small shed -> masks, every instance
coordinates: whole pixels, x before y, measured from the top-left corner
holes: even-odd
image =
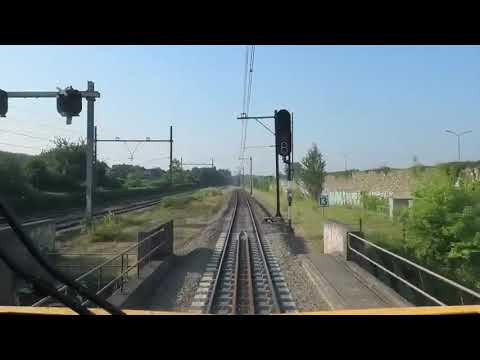
[[[392,220],[393,218],[395,213],[402,208],[411,207],[413,203],[413,197],[406,195],[402,195],[404,196],[393,196],[389,197],[389,215]]]

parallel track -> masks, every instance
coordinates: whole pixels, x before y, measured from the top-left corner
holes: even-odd
[[[56,231],[58,232],[72,229],[80,225],[83,220],[83,216],[70,217],[66,214],[56,217],[45,217],[33,218],[23,222],[22,225],[26,225],[31,224],[38,222],[45,221],[54,221],[56,225]],[[159,203],[162,200],[160,199],[138,202],[121,207],[115,208],[108,210],[104,210],[95,212],[93,218],[97,219],[109,213],[115,214],[116,215],[135,211],[151,207]],[[8,227],[8,225],[5,218],[0,217],[0,229]]]

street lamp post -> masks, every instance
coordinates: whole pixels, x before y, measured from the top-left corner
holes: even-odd
[[[461,161],[460,141],[461,136],[466,135],[464,134],[470,133],[473,131],[471,130],[466,131],[459,133],[457,133],[451,130],[448,130],[448,129],[444,131],[453,135],[457,136],[457,143],[458,157],[458,161]]]

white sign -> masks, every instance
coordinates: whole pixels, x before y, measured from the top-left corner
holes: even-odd
[[[320,195],[319,198],[319,206],[322,207],[327,207],[329,206],[329,202],[328,195]]]

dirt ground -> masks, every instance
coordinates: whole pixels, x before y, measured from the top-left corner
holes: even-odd
[[[203,225],[206,226],[199,236],[195,237],[188,242],[175,245],[175,254],[174,267],[170,270],[149,301],[142,306],[136,307],[138,309],[172,311],[187,311],[193,299],[197,287],[213,249],[221,232],[224,231],[225,224],[223,218],[230,208],[232,204],[231,199],[216,215]]]

